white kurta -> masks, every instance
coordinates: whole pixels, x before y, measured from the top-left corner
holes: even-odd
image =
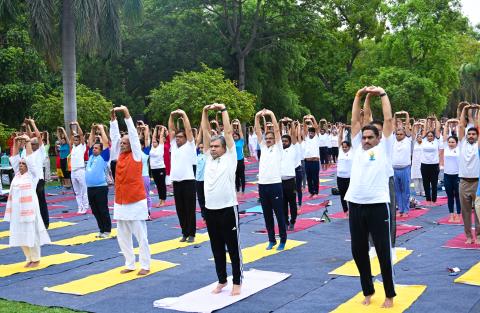
[[[422,148],[420,144],[419,144],[415,141],[413,148],[412,158],[411,173],[411,179],[422,179],[421,170],[420,171],[421,164],[422,152]]]
[[[22,175],[18,171],[19,159],[17,155],[17,159],[11,158],[16,174],[11,184],[9,197],[11,202],[11,212],[5,214],[4,220],[10,222],[10,231],[9,244],[11,247],[18,246],[34,247],[35,245],[39,246],[50,243],[50,239],[42,220],[37,196],[34,187],[36,184],[32,174],[28,171]],[[34,210],[34,214],[33,219],[29,218],[23,218],[21,215],[21,206],[20,199],[22,195],[21,187],[29,184],[32,188],[30,193],[32,197],[32,207]],[[26,160],[28,168],[35,168],[31,166],[31,162],[34,162],[33,158],[27,156]]]

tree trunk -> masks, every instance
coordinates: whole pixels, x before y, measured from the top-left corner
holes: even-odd
[[[69,133],[69,123],[77,120],[76,87],[76,67],[75,44],[75,24],[73,12],[73,0],[63,0],[62,15],[61,41],[62,57],[62,76],[64,96],[64,118],[65,128]]]
[[[241,91],[245,90],[245,57],[242,53],[238,53],[237,55],[238,67],[238,89]]]

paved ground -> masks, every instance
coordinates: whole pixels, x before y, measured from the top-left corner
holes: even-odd
[[[217,279],[212,261],[209,242],[151,256],[155,259],[181,264],[177,267],[84,296],[61,294],[43,291],[43,287],[56,285],[121,266],[124,262],[115,239],[68,247],[50,245],[42,248],[42,255],[49,255],[66,251],[93,255],[88,258],[47,268],[42,270],[14,275],[0,279],[0,298],[23,301],[46,306],[58,306],[94,312],[164,312],[152,307],[152,301],[166,297],[178,296],[209,284]],[[358,278],[329,275],[328,273],[352,258],[350,248],[348,221],[344,219],[333,219],[331,223],[322,223],[306,230],[290,234],[289,239],[308,241],[305,245],[245,265],[246,270],[251,268],[291,273],[291,278],[220,311],[223,312],[329,312],[352,297],[361,290]],[[413,253],[395,266],[397,284],[427,284],[427,289],[407,312],[480,312],[480,287],[452,283],[455,277],[448,276],[447,267],[457,266],[464,272],[480,260],[480,250],[443,249],[444,242],[463,232],[462,226],[448,225],[438,225],[435,221],[449,213],[445,206],[431,208],[427,214],[411,220],[406,223],[423,227],[397,238],[397,246],[412,249]],[[177,217],[173,215],[148,222],[149,243],[172,239],[180,236]],[[78,224],[48,231],[53,241],[97,231],[96,222],[92,215],[64,219]],[[241,219],[242,248],[267,241],[267,235],[254,232],[264,228],[263,216],[259,214]],[[22,262],[24,258],[20,248],[0,249],[0,264]],[[334,204],[328,211],[335,213],[341,210],[338,196],[332,196],[329,189],[320,191],[329,197],[306,202],[318,203],[330,198]],[[51,214],[77,211],[73,200],[56,203],[68,208],[50,210]],[[239,206],[243,209],[259,205],[254,197]],[[335,176],[326,174],[322,178],[332,180],[321,185],[335,185]],[[301,216],[307,218],[320,217],[323,209]],[[256,181],[256,174],[252,172],[247,177],[247,181]],[[255,171],[257,163],[247,164],[247,170]],[[2,222],[0,226],[0,231],[8,230],[8,223]],[[48,200],[72,195],[49,196]],[[8,238],[2,238],[0,244],[8,244]],[[256,185],[249,185],[248,191],[256,190]],[[58,193],[58,189],[51,188],[47,192]],[[174,210],[173,206],[161,209]],[[159,201],[154,195],[154,204]]]

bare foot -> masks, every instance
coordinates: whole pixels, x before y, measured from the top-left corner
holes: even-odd
[[[230,295],[232,296],[236,296],[240,295],[241,291],[241,285],[239,285],[233,284],[233,287]]]
[[[381,307],[384,308],[392,308],[393,306],[393,298],[385,298],[385,300]]]
[[[467,238],[467,241],[466,239],[465,244],[472,244],[473,243],[472,238]]]
[[[222,284],[218,283],[215,289],[213,290],[212,291],[213,294],[217,294],[221,293],[222,289],[227,286],[227,283]]]
[[[409,213],[404,213],[402,217],[407,218],[405,217],[409,217]]]
[[[29,268],[32,262],[28,261],[30,262],[27,262],[24,266],[24,268]]]
[[[122,274],[126,274],[134,271],[135,270],[128,269],[124,269],[119,272]]]
[[[165,200],[160,200],[159,206],[163,206],[165,204]]]
[[[40,261],[34,261],[36,262],[31,262],[29,267],[32,268],[38,267],[40,263]]]
[[[347,212],[349,211],[345,212],[345,218],[348,218],[349,216],[349,212]]]
[[[450,214],[450,216],[448,222],[450,222],[450,223],[455,221],[455,218],[453,214]]]
[[[140,276],[141,276],[149,274],[150,270],[142,269],[136,274]]]
[[[371,301],[371,299],[372,295],[368,296],[364,297],[366,298],[362,301],[362,304],[366,306],[370,305]]]

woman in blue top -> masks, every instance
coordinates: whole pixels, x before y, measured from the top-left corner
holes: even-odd
[[[62,186],[68,189],[71,188],[70,171],[68,168],[68,161],[67,159],[70,153],[70,143],[67,139],[67,133],[63,127],[57,127],[57,138],[60,143],[59,150],[60,160],[60,164],[63,175],[63,179],[61,181]]]
[[[232,122],[233,132],[233,137],[235,142],[237,157],[237,163],[235,183],[237,193],[241,190],[243,194],[245,191],[245,174],[244,153],[243,149],[244,145],[244,138],[242,128],[240,123],[238,119],[234,119]]]

